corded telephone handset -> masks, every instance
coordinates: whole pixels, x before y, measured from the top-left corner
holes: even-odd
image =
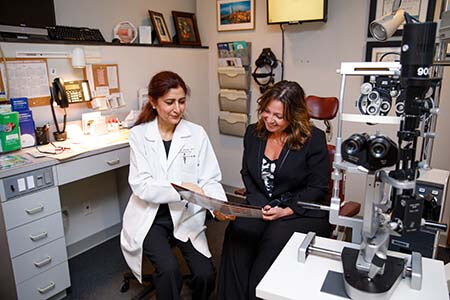
[[[62,141],[66,140],[67,136],[65,131],[67,114],[65,108],[67,108],[69,104],[64,85],[60,78],[55,78],[50,89],[51,95],[50,104],[53,117],[56,129],[56,130],[53,134],[56,141]],[[57,120],[55,111],[54,106],[54,101],[58,105],[64,110],[63,127],[61,131]]]

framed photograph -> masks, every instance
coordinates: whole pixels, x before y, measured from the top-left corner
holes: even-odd
[[[410,14],[412,16],[418,18],[421,22],[433,20],[436,4],[436,0],[404,0],[400,7]],[[370,6],[368,27],[371,22],[383,16],[392,12],[392,7],[394,0],[370,0]],[[394,36],[402,36],[402,26],[395,32]],[[370,32],[368,29],[368,37],[372,37]]]
[[[367,42],[366,47],[366,54],[365,61],[370,62],[381,62],[379,61],[388,62],[399,61],[400,59],[401,45],[401,41],[387,41],[385,42]]]
[[[176,11],[172,11],[172,13],[177,34],[179,45],[185,45],[200,46],[201,44],[198,28],[195,15],[192,13],[182,12]]]
[[[245,30],[250,30],[255,28],[255,0],[217,0],[217,30],[220,31]]]
[[[152,25],[157,37],[160,44],[170,44],[172,43],[172,39],[169,31],[163,16],[161,13],[149,10],[149,13]]]

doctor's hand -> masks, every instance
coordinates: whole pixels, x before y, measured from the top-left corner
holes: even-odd
[[[276,220],[283,217],[291,215],[295,212],[289,207],[283,208],[277,207],[279,206],[272,207],[269,205],[267,205],[262,208],[262,216],[263,220],[270,221]]]
[[[181,185],[183,187],[197,193],[204,195],[204,191],[197,185],[193,183],[189,182],[182,182]]]
[[[233,221],[237,218],[236,217],[235,215],[227,215],[220,212],[221,211],[214,210],[213,213],[216,218],[220,221]]]

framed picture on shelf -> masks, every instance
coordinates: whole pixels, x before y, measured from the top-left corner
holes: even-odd
[[[255,28],[255,0],[217,0],[217,30],[220,31],[245,30],[250,30]]]
[[[160,44],[170,44],[172,43],[172,39],[169,31],[163,16],[161,13],[149,10],[150,19],[154,30],[156,33],[157,38]]]
[[[402,1],[400,8],[404,9],[408,13],[412,16],[418,18],[421,22],[433,20],[436,4],[436,0],[408,0],[406,1]],[[369,26],[371,22],[379,18],[392,12],[392,7],[394,0],[370,0],[370,5],[368,25]],[[401,36],[403,25],[395,32],[394,36]],[[371,38],[373,37],[368,29],[368,37]]]
[[[196,18],[193,13],[182,12],[176,11],[172,11],[173,17],[179,44],[181,45],[185,45],[200,46],[201,44]]]
[[[400,59],[401,45],[401,41],[387,41],[385,42],[367,42],[366,47],[366,52],[365,61],[370,62],[381,62],[379,61],[388,62],[399,61]]]

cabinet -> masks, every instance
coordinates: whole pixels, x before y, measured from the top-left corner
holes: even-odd
[[[3,283],[0,287],[0,294],[7,296],[3,299],[47,299],[63,291],[70,286],[70,280],[58,188],[55,183],[53,167],[47,167],[9,177],[0,181],[3,190],[0,211],[2,217],[0,228],[0,239],[2,254],[0,258],[1,265],[10,270],[2,270],[1,278]],[[14,186],[18,182],[22,182],[23,178],[24,185]]]

